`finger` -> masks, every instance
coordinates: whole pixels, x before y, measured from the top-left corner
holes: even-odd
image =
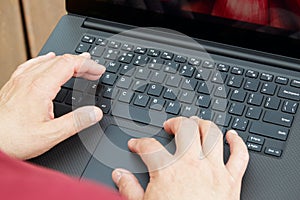
[[[86,106],[77,109],[67,114],[60,117],[47,122],[44,126],[45,131],[43,132],[49,133],[48,137],[52,139],[55,144],[53,145],[55,145],[84,129],[89,127],[101,120],[103,115],[102,111],[97,107],[93,106]]]
[[[144,196],[144,191],[136,177],[130,172],[124,169],[115,169],[112,173],[112,179],[119,189],[120,194],[128,200],[142,200]]]
[[[202,147],[204,155],[204,156],[213,161],[216,161],[217,164],[223,163],[223,135],[218,127],[212,122],[207,120],[203,120],[195,116],[191,117],[198,125],[201,137]]]
[[[164,123],[164,128],[168,133],[173,134],[175,135],[176,151],[176,155],[182,155],[186,153],[186,155],[199,158],[202,157],[202,150],[200,137],[200,133],[199,133],[197,124],[192,120],[187,118],[181,117],[178,117],[170,119]]]
[[[26,70],[32,67],[34,67],[39,64],[50,60],[56,57],[55,53],[51,52],[50,53],[40,56],[37,57],[27,61],[27,62],[24,63],[20,65],[17,69],[13,74],[12,77],[15,77],[22,73]]]
[[[226,135],[226,139],[230,147],[230,153],[231,153],[228,161],[226,165],[226,167],[230,173],[232,177],[236,180],[241,181],[247,167],[249,159],[249,156],[247,148],[244,142],[241,137],[239,137],[236,131],[232,130],[229,130]]]
[[[151,172],[156,171],[170,164],[172,156],[171,155],[161,144],[160,142],[153,138],[142,138],[138,139],[133,139],[129,140],[128,145],[129,149],[133,152],[138,154],[141,158],[147,167],[150,173]]]

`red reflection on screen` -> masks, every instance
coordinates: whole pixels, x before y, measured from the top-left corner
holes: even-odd
[[[266,25],[274,27],[287,29],[292,30],[296,30],[300,28],[300,0],[189,0],[183,7],[184,10],[189,11],[201,13],[241,21],[257,24]]]

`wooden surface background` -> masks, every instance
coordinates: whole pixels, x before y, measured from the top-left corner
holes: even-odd
[[[2,87],[9,78],[18,65],[30,58],[36,56],[46,41],[49,35],[61,17],[66,13],[65,8],[65,0],[0,0],[0,77],[0,87]]]

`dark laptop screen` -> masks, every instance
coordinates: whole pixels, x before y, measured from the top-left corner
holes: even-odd
[[[300,0],[284,0],[280,1],[276,0],[67,0],[67,8],[69,12],[78,13],[82,15],[91,16],[107,20],[129,24],[137,26],[150,26],[170,28],[186,34],[190,36],[243,47],[299,58],[300,38]]]

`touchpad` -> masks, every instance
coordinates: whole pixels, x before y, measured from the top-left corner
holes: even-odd
[[[138,138],[149,137],[149,135],[133,130],[112,125],[105,130],[105,134],[98,145],[95,152],[94,151],[93,157],[90,161],[82,177],[94,180],[105,184],[111,186],[115,187],[111,177],[112,170],[116,168],[124,168],[134,173],[144,188],[146,187],[149,180],[147,169],[146,167],[138,155],[129,151],[127,144],[129,139],[134,138]],[[168,139],[157,136],[152,136],[156,139],[164,146],[165,146],[170,153],[175,153],[175,145],[173,141]]]

